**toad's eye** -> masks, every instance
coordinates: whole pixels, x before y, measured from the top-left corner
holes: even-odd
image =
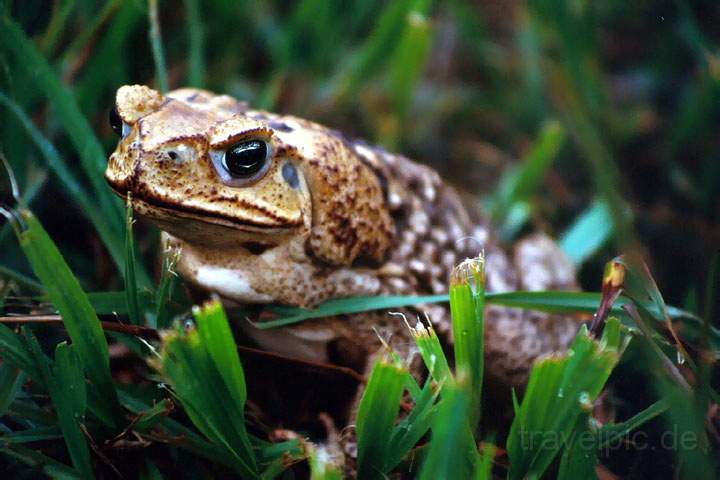
[[[259,140],[251,140],[237,143],[228,148],[223,157],[222,165],[227,172],[232,176],[236,178],[248,178],[252,177],[262,170],[268,162],[268,146],[266,142]]]
[[[229,186],[236,187],[247,186],[261,179],[268,171],[272,162],[272,148],[270,143],[262,139],[242,140],[232,145],[225,150],[211,150],[210,155],[216,170],[224,183]]]
[[[121,138],[125,138],[130,132],[131,128],[128,124],[123,121],[116,108],[114,106],[109,112],[109,122],[112,129],[117,136]]]
[[[109,112],[109,122],[112,129],[118,137],[123,137],[123,121],[118,112],[116,108],[113,107]]]

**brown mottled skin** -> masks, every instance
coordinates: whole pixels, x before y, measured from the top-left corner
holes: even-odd
[[[275,303],[311,307],[327,299],[359,295],[446,293],[452,266],[485,250],[488,291],[576,289],[574,269],[555,244],[542,234],[518,242],[509,253],[497,244],[486,220],[472,202],[464,199],[432,169],[304,119],[249,109],[231,97],[193,89],[178,89],[164,96],[145,86],[132,85],[118,89],[115,106],[123,122],[123,136],[109,162],[105,178],[122,197],[130,191],[136,212],[153,220],[165,233],[169,242],[183,249],[177,270],[192,286],[219,294],[228,303]],[[245,332],[263,347],[302,358],[343,363],[362,372],[380,345],[378,334],[391,341],[394,348],[407,352],[413,347],[402,318],[378,311],[362,314],[317,320],[278,330],[261,330],[245,325]],[[541,354],[566,348],[579,325],[575,319],[489,306],[486,318],[486,366],[489,376],[509,386],[524,383],[531,360]],[[245,185],[228,185],[213,158],[220,158],[231,145],[256,138],[271,144],[270,168],[260,179]],[[417,309],[428,313],[439,333],[449,333],[449,313],[446,306],[432,305]],[[293,186],[282,173],[287,161],[294,167],[297,182]]]

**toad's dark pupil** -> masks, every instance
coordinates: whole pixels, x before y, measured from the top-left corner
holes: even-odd
[[[116,108],[112,108],[109,113],[109,122],[112,129],[119,137],[122,137],[123,122]]]
[[[238,143],[230,147],[226,152],[223,159],[224,166],[229,173],[235,177],[248,177],[253,175],[262,169],[266,161],[267,153],[267,146],[265,142],[261,141],[253,140]]]

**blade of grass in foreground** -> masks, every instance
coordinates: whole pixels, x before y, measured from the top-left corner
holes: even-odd
[[[193,309],[198,328],[186,331],[178,330],[169,333],[164,337],[159,367],[161,372],[168,381],[193,423],[209,440],[232,456],[234,469],[244,478],[258,478],[260,474],[255,456],[245,424],[245,412],[246,391],[244,374],[227,318],[219,301],[215,300],[206,304],[201,308]]]
[[[357,313],[366,311],[405,307],[425,303],[440,303],[449,301],[449,294],[425,296],[382,296],[354,297],[327,301],[312,309],[282,306],[270,306],[267,310],[278,315],[277,319],[253,323],[258,328],[265,329],[285,326],[301,322],[305,320],[343,314]],[[594,292],[550,291],[533,292],[520,291],[503,293],[485,293],[486,303],[553,313],[580,313],[593,314],[600,304],[601,294]],[[698,321],[697,317],[690,313],[674,307],[667,307],[671,318]],[[612,313],[616,315],[624,315],[622,307],[630,301],[621,297],[613,308]],[[716,331],[713,335],[720,339]]]
[[[76,479],[80,477],[76,470],[33,449],[25,447],[21,445],[5,443],[0,448],[0,452],[12,457],[28,465],[37,469],[51,478],[56,479]]]
[[[138,295],[135,271],[135,252],[133,230],[134,219],[133,218],[132,201],[129,194],[126,206],[126,228],[125,251],[125,287],[126,299],[128,310],[128,318],[131,324],[135,325],[139,325],[143,324],[141,317]]]
[[[465,382],[468,378],[462,378],[463,374],[459,373],[458,383],[451,382],[443,388],[443,395],[438,412],[433,422],[431,440],[429,444],[429,450],[421,468],[419,478],[423,480],[472,478],[472,473],[478,462],[478,452],[472,434],[468,427],[468,417],[470,400]]]
[[[90,480],[94,478],[88,445],[80,426],[80,421],[84,414],[85,385],[80,363],[76,356],[65,343],[59,344],[56,349],[56,360],[54,364],[44,355],[39,344],[34,336],[29,335],[29,343],[35,357],[39,359],[41,373],[58,416],[58,423],[62,431],[67,449],[73,464],[83,479]]]
[[[392,360],[388,354],[385,358],[381,358],[375,363],[360,403],[357,419],[358,478],[383,478],[385,458],[395,421],[397,417],[405,379],[405,370],[399,362]]]
[[[484,368],[484,320],[485,298],[485,259],[481,257],[466,260],[454,268],[451,274],[450,285],[450,301],[456,368],[457,372],[463,371],[468,373],[467,384],[469,401],[468,410],[469,429],[474,432],[480,419],[482,388]]]
[[[342,480],[342,472],[337,466],[333,464],[329,455],[325,449],[321,447],[317,447],[313,452],[309,459],[311,474],[311,480]]]
[[[620,322],[614,318],[607,320],[602,340],[598,341],[591,337],[586,327],[582,326],[573,344],[566,354],[545,358],[534,364],[524,397],[513,422],[507,444],[510,463],[509,479],[540,478],[564,446],[565,440],[571,438],[579,418],[593,403],[617,363],[629,339],[620,334]]]
[[[58,310],[91,382],[100,395],[101,401],[97,404],[106,411],[102,418],[112,419],[116,422],[122,420],[122,412],[112,380],[109,365],[108,345],[99,320],[88,298],[52,240],[32,213],[28,211],[21,211],[22,216],[28,228],[19,233],[19,241],[34,271],[43,284],[48,295]],[[109,426],[115,427],[117,423]]]
[[[14,401],[22,386],[26,378],[22,372],[17,368],[4,361],[0,366],[0,417],[2,417],[6,412],[10,404]]]

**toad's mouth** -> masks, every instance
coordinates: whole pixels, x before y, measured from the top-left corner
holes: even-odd
[[[254,233],[277,234],[286,232],[299,225],[281,225],[245,220],[229,216],[222,213],[200,208],[172,203],[156,197],[143,195],[120,188],[108,182],[113,191],[125,201],[130,193],[133,208],[141,215],[165,223],[171,218],[179,218],[209,225],[226,227],[236,230]]]

